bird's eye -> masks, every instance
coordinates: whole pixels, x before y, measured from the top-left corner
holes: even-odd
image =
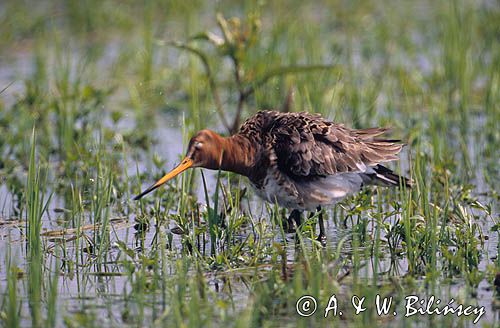
[[[196,142],[194,146],[195,146],[196,149],[201,149],[203,145],[201,142]]]

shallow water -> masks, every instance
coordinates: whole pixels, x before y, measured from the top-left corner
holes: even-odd
[[[152,249],[158,233],[165,238],[172,238],[172,247],[168,249],[162,278],[176,288],[174,279],[179,269],[175,262],[187,254],[175,215],[177,206],[170,206],[166,222],[157,227],[152,210],[156,205],[149,203],[145,212],[150,226],[144,231],[138,226],[136,204],[127,209],[132,200],[121,198],[110,211],[110,249],[101,261],[94,261],[97,255],[91,247],[93,238],[101,234],[93,232],[91,213],[84,212],[82,226],[87,229],[78,239],[74,231],[62,231],[70,219],[63,195],[53,194],[43,221],[42,235],[45,253],[44,284],[48,284],[48,276],[59,274],[57,290],[58,325],[63,326],[66,315],[73,321],[79,313],[95,316],[93,325],[138,326],[133,317],[143,310],[147,324],[159,317],[158,312],[165,311],[165,296],[157,291],[143,293],[135,291],[134,276],[126,270],[140,270],[144,268],[141,257]],[[7,298],[7,267],[19,265],[18,281],[19,297],[22,301],[22,327],[31,325],[27,276],[29,266],[26,251],[24,214],[20,217],[15,208],[15,200],[1,177],[0,187],[0,307]],[[135,180],[137,172],[154,172],[155,178],[174,167],[183,157],[188,136],[183,127],[183,111],[176,115],[159,108],[155,113],[152,135],[155,142],[150,151],[126,158],[123,173]],[[254,294],[253,286],[244,278],[271,270],[271,260],[265,258],[252,266],[227,269],[204,267],[203,276],[210,291],[217,295],[214,300],[227,299],[235,314],[244,310]],[[259,236],[266,247],[286,246],[286,265],[291,275],[304,251],[313,254],[318,247],[305,231],[303,235],[304,249],[298,249],[295,234],[284,234],[270,219],[273,209],[252,194],[249,185],[245,184],[251,197],[242,206],[255,222],[264,226],[268,235]],[[470,111],[466,141],[469,162],[473,163],[474,175],[470,182],[474,185],[472,193],[482,202],[493,204],[493,218],[498,216],[500,205],[493,197],[483,171],[485,166],[482,155],[488,141],[483,133],[488,116]],[[369,253],[371,245],[355,248],[349,241],[353,234],[352,226],[334,223],[332,209],[328,209],[326,222],[327,246],[321,253],[324,258],[339,251],[341,257],[334,263],[328,263],[331,267],[342,266],[339,291],[346,300],[352,292],[350,266],[340,262],[351,259],[353,252]],[[480,322],[496,325],[500,322],[499,311],[492,302],[496,295],[490,282],[484,277],[472,298],[465,278],[454,278],[439,287],[438,296],[445,300],[455,297],[468,304],[477,303],[488,310]],[[33,75],[34,55],[28,50],[19,50],[14,59],[0,59],[0,90],[10,84],[1,99],[4,106],[9,108],[24,91],[23,81]],[[417,69],[419,73],[415,79],[427,79],[441,69],[442,50],[427,44],[428,39],[415,31],[410,38],[416,46],[426,48],[416,53],[416,58],[408,57],[405,51],[390,54],[390,66],[396,69]],[[382,276],[375,281],[381,284],[392,283],[386,277],[404,280],[408,271],[408,260],[404,255],[392,260],[387,245],[381,244],[379,261],[375,267],[373,256],[361,259],[359,278],[368,283],[373,281],[374,272]],[[483,218],[485,214],[477,211],[484,234],[489,237],[482,249],[482,257],[478,267],[481,272],[486,272],[495,259],[499,244],[498,233],[490,232],[493,222]],[[124,116],[115,127],[108,116],[103,121],[103,126],[115,128],[124,135],[136,126],[133,110],[121,105],[122,98],[128,98],[126,91],[121,90],[113,96],[113,106],[124,107]],[[398,104],[391,103],[392,94],[385,94],[382,90],[374,102],[377,115],[399,121],[409,118],[398,112]],[[352,51],[351,65],[381,67],[387,59],[379,55],[364,59],[362,41],[350,40]],[[96,64],[95,70],[106,70],[119,56],[120,43],[111,41],[104,48],[103,55]],[[277,326],[284,323],[294,327],[296,317],[292,307],[287,307],[277,314],[275,321]],[[405,174],[412,165],[408,159],[415,155],[409,145],[400,154],[401,161],[393,166]],[[200,175],[197,169],[195,197],[203,210],[207,205]],[[217,172],[204,170],[210,200],[215,192]],[[462,159],[461,140],[453,139],[446,143],[458,162]],[[415,277],[417,288],[423,296],[430,294],[427,277]],[[253,232],[254,227],[246,226],[234,236],[235,243],[242,243]],[[439,324],[428,318],[408,323],[414,326],[434,326]],[[154,153],[166,162],[161,170],[153,166],[152,161]],[[167,56],[173,68],[178,62],[177,53],[168,51]],[[211,247],[208,237],[204,245],[196,245],[208,256]],[[69,52],[76,64],[82,57],[75,48]],[[338,109],[329,113],[329,117],[348,117]],[[335,62],[335,53],[324,53],[327,62]],[[393,326],[406,326],[405,320],[391,320]],[[220,132],[224,130],[213,121],[208,127]],[[146,279],[153,279],[154,273],[146,266]],[[154,179],[142,180],[143,189],[153,183]],[[186,274],[196,279],[196,271],[191,267]],[[22,182],[26,180],[26,172],[19,170]],[[273,302],[279,303],[284,301],[273,294]],[[373,218],[363,214],[362,219],[372,222]],[[118,205],[126,207],[125,214],[117,209]],[[146,299],[141,301],[134,298],[135,293]],[[326,14],[321,10],[316,12],[314,17]],[[63,265],[72,261],[72,270]],[[192,105],[186,99],[183,104],[187,108]],[[427,129],[429,122],[423,121],[423,130]],[[373,236],[373,231],[370,223],[368,234]],[[178,177],[171,185],[180,185]],[[473,326],[467,320],[462,326]],[[134,264],[124,264],[124,258]],[[27,131],[26,140],[32,131]],[[350,322],[340,321],[345,326]],[[424,83],[422,88],[430,88]],[[54,65],[53,59],[49,69]]]
[[[143,251],[142,246],[147,247],[153,243],[155,233],[169,233],[178,225],[172,220],[167,227],[161,227],[158,232],[152,224],[142,235],[137,229],[133,217],[115,217],[111,214],[111,250],[106,254],[107,264],[77,270],[72,274],[65,273],[60,276],[58,291],[58,303],[69,313],[77,313],[87,308],[103,315],[98,321],[107,324],[122,322],[124,307],[130,306],[124,296],[132,292],[128,278],[117,260],[121,252],[117,242],[122,242],[139,255]],[[19,265],[24,272],[29,271],[24,260],[26,253],[23,234],[26,223],[13,218],[10,210],[12,199],[5,186],[0,188],[0,198],[3,204],[3,215],[0,227],[0,258],[12,261],[15,265]],[[162,154],[166,160],[165,171],[178,163],[184,151],[180,126],[173,118],[158,116],[158,127],[154,134],[158,142],[153,148],[152,153]],[[57,242],[63,240],[57,233],[62,227],[59,220],[65,215],[58,210],[64,206],[63,200],[55,196],[52,200],[43,222],[43,239],[48,250],[49,263],[54,263],[55,257],[50,254]],[[342,241],[341,253],[348,257],[353,251],[352,246],[343,240],[353,233],[349,228],[336,225],[330,220],[326,220],[328,243],[325,252],[335,252]],[[490,257],[497,253],[498,235],[488,232],[492,222],[485,222],[483,226],[484,231],[490,237],[486,242],[484,249],[485,253],[479,265],[480,270],[485,270],[487,264],[492,262]],[[382,256],[378,265],[378,272],[391,272],[391,275],[403,275],[407,270],[408,264],[405,258],[394,260]],[[484,279],[479,285],[476,298],[479,305],[490,309],[494,291]],[[268,221],[267,212],[264,202],[252,196],[251,206],[249,210],[255,218]],[[440,298],[447,299],[451,295],[464,294],[464,280],[455,280],[452,284],[441,290]],[[295,234],[286,234],[287,260],[289,264],[294,265],[297,252]],[[238,304],[238,299],[244,300],[247,296],[248,288],[232,279],[231,288],[231,298]],[[224,289],[224,280],[215,272],[212,278],[208,275],[208,282],[214,290]],[[137,164],[139,171],[152,169],[146,155],[143,161],[129,166],[129,175],[135,174]],[[370,279],[373,275],[373,260],[366,260],[364,268],[360,270],[361,278]],[[210,195],[213,195],[217,172],[213,171],[205,171]],[[74,241],[70,241],[65,245],[66,251],[64,258],[73,258],[77,256]],[[182,253],[181,237],[173,233],[173,253]],[[0,290],[6,290],[6,263],[0,267]],[[498,319],[498,311],[487,311],[481,322],[492,322]],[[476,188],[478,193],[487,189],[479,173]],[[276,242],[284,244],[279,228],[275,228]],[[200,186],[197,195],[200,203],[204,203],[204,192]],[[95,255],[83,253],[79,255],[84,263]],[[404,169],[408,164],[403,153],[400,166]],[[306,249],[313,248],[312,242],[305,237]],[[23,313],[29,313],[28,302],[24,302]],[[474,146],[471,142],[471,153],[476,153]],[[63,235],[70,240],[73,233]],[[26,326],[30,322],[28,317],[24,317]],[[62,254],[56,254],[58,258],[63,259]],[[327,209],[327,216],[332,213]],[[176,270],[173,265],[169,270]],[[151,183],[145,181],[145,186]],[[364,248],[357,251],[363,252]],[[92,235],[90,229],[88,235]],[[208,242],[206,248],[210,247]]]

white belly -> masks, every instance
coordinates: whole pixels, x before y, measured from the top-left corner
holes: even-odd
[[[280,206],[292,209],[305,210],[314,210],[319,206],[325,207],[333,205],[341,200],[348,195],[360,190],[363,182],[361,175],[358,173],[342,173],[339,174],[316,179],[312,181],[305,181],[297,182],[288,178],[284,181],[277,181],[275,177],[271,174],[266,177],[264,184],[262,188],[255,188],[259,196],[265,200],[272,203],[278,203]]]

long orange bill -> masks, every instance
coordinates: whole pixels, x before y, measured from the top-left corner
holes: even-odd
[[[140,199],[145,195],[156,189],[168,181],[184,171],[192,166],[193,162],[190,158],[186,157],[179,165],[160,179],[154,184],[150,187],[135,197],[134,196],[134,200],[138,200]]]

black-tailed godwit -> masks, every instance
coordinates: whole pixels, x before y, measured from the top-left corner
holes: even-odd
[[[317,114],[301,113],[284,113],[273,111],[259,111],[257,114],[246,120],[237,134],[225,138],[210,130],[201,130],[190,140],[186,156],[179,165],[134,199],[139,199],[187,169],[198,167],[216,170],[230,171],[248,177],[260,197],[270,202],[292,210],[288,220],[289,226],[301,224],[301,212],[306,210],[311,211],[319,211],[319,223],[320,231],[318,240],[324,243],[326,238],[321,208],[335,204],[348,195],[359,191],[363,186],[373,184],[388,186],[410,186],[409,180],[396,174],[381,163],[397,160],[397,155],[403,146],[399,141],[377,138],[388,130],[384,128],[351,129],[327,120]]]

